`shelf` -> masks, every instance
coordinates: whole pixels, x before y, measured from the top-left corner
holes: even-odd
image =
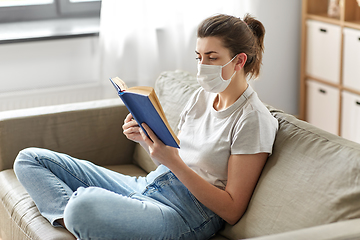
[[[306,75],[305,77],[307,80],[310,79],[315,81],[321,83],[337,88],[340,88],[341,86],[342,85],[334,83],[324,80],[314,77],[310,76],[311,75]]]
[[[346,0],[345,3],[345,9],[344,14],[345,14],[344,18],[345,22],[360,22],[360,7],[357,1],[358,0]]]
[[[300,111],[299,118],[308,121],[314,118],[310,115],[309,117],[309,110],[313,109],[319,102],[313,100],[310,103],[309,94],[311,94],[311,88],[307,87],[309,82],[321,84],[325,87],[331,87],[337,90],[339,95],[337,102],[335,103],[339,105],[339,113],[332,119],[339,120],[338,129],[337,133],[342,135],[342,127],[348,125],[351,120],[344,115],[344,110],[349,107],[345,102],[343,95],[345,93],[351,93],[360,96],[360,90],[344,84],[343,74],[346,67],[351,67],[352,71],[357,68],[359,61],[358,55],[360,49],[357,40],[355,39],[356,44],[353,47],[348,41],[348,39],[344,32],[345,28],[360,30],[360,7],[358,4],[358,0],[338,0],[340,9],[340,16],[336,18],[330,17],[328,15],[329,0],[302,0],[302,45],[300,83]],[[311,29],[306,24],[308,19],[317,21],[323,23],[332,24],[338,26],[341,30],[336,37],[340,37],[342,39],[339,47],[341,48],[341,54],[339,66],[340,71],[339,82],[330,82],[320,78],[311,76],[311,71],[307,73],[307,65],[310,62],[305,58],[310,57],[314,58],[311,53],[316,53],[316,50],[311,44],[309,49],[309,42],[308,33]],[[326,64],[328,50],[325,53],[317,54],[321,57],[317,61],[324,62]],[[356,61],[356,64],[349,64],[349,55],[345,58],[343,54],[345,50],[351,54],[351,61]],[[356,79],[356,84],[360,84],[359,78],[359,74],[357,71],[352,78]],[[360,140],[360,129],[359,127],[358,136]],[[325,74],[321,75],[316,75],[325,78]],[[345,68],[344,63],[346,60],[347,64]],[[307,52],[310,48],[311,50],[310,54]],[[317,36],[318,40],[322,36]],[[351,49],[349,50],[349,44],[351,45]],[[348,48],[344,48],[346,44]]]
[[[359,95],[360,95],[360,91],[345,87],[342,87],[341,90],[342,90],[353,93]]]
[[[360,7],[358,4],[357,0],[340,0],[340,16],[335,18],[329,16],[327,12],[328,8],[328,0],[307,0],[307,10],[305,13],[305,18],[324,22],[357,29],[360,29]]]
[[[327,23],[339,25],[341,25],[341,23],[340,19],[330,17],[326,14],[308,14],[307,17],[308,19],[320,21]]]
[[[336,25],[342,25],[345,27],[353,28],[356,29],[360,29],[360,20],[352,21],[346,21],[342,23],[343,22],[338,19],[329,17],[325,14],[321,15],[315,14],[308,14],[307,17],[307,19],[309,19],[323,22]]]
[[[345,27],[353,28],[358,29],[360,30],[360,20],[356,21],[346,21],[344,24]]]
[[[306,3],[306,7],[305,11],[310,14],[320,15],[323,14],[325,15],[328,11],[328,0],[307,0]],[[304,1],[306,0],[302,0]]]
[[[345,87],[340,84],[337,84],[326,81],[315,77],[309,76],[311,75],[306,75],[306,80],[312,80],[316,82],[320,83],[337,88],[340,90],[342,90],[350,92],[355,94],[360,95],[360,91],[351,88]]]

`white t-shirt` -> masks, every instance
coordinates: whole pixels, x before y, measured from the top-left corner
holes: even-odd
[[[231,154],[253,154],[264,152],[271,154],[273,145],[278,127],[278,123],[258,97],[250,85],[236,102],[226,109],[217,112],[213,107],[214,100],[217,94],[207,92],[202,88],[196,91],[181,113],[181,119],[178,127],[180,131],[179,137],[180,141],[180,148],[179,153],[184,162],[193,170],[210,183],[224,189],[227,183],[228,161]]]

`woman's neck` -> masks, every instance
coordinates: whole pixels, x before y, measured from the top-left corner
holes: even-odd
[[[238,74],[236,74],[231,81],[231,82],[224,92],[218,93],[214,101],[213,106],[215,110],[219,111],[227,108],[237,101],[240,96],[244,93],[248,86],[248,84],[244,75],[236,76]]]

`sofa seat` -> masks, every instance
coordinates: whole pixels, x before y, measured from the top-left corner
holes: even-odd
[[[138,166],[134,164],[126,164],[122,165],[110,165],[104,166],[104,167],[113,171],[121,173],[126,175],[133,176],[146,176],[148,173]]]

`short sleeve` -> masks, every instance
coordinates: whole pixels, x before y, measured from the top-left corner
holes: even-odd
[[[250,112],[239,121],[234,130],[232,138],[231,150],[231,154],[254,154],[263,152],[268,153],[271,155],[274,142],[278,127],[278,121],[270,114],[254,110]]]

